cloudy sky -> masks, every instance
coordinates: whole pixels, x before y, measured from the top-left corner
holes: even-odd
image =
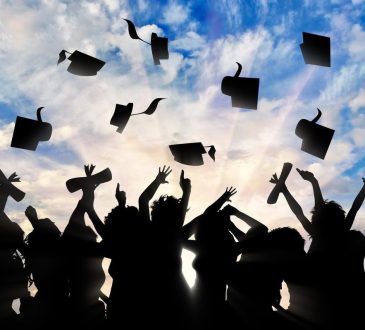
[[[5,211],[29,233],[30,224],[25,221],[24,210],[30,203],[37,209],[40,217],[49,217],[63,230],[81,194],[67,192],[65,181],[69,178],[83,175],[83,165],[93,163],[99,171],[109,166],[114,180],[97,188],[96,209],[102,218],[115,205],[114,192],[117,181],[126,192],[129,205],[136,205],[139,195],[155,176],[160,165],[170,165],[173,171],[159,192],[180,195],[178,181],[181,168],[192,181],[192,193],[188,220],[200,213],[229,186],[235,186],[239,192],[232,199],[233,205],[261,221],[269,227],[290,226],[297,228],[306,237],[281,196],[276,205],[267,205],[266,200],[273,186],[268,182],[273,172],[280,172],[283,162],[291,162],[296,167],[313,171],[321,185],[325,198],[337,200],[347,211],[362,185],[361,177],[365,175],[365,0],[304,1],[178,1],[121,1],[115,0],[93,1],[66,1],[54,0],[32,1],[0,0],[0,167],[7,176],[16,171],[23,181],[16,185],[27,194],[21,203],[9,200]],[[35,118],[36,109],[43,106],[43,120],[53,124],[51,141],[40,143],[36,152],[12,148],[10,144],[16,115]],[[325,159],[321,160],[300,150],[301,141],[295,134],[296,123],[302,118],[313,119],[318,106],[323,113],[319,123],[336,131]],[[220,93],[222,77],[236,73],[236,61],[243,65],[242,76],[260,78],[258,111],[233,108],[229,97]],[[299,45],[302,41],[302,31],[331,37],[332,68],[304,65]],[[191,167],[174,162],[168,144],[199,141],[217,148],[215,163],[205,154],[205,166]],[[71,52],[78,50],[103,60],[107,63],[95,77],[78,77],[67,72],[68,60],[57,66],[58,54],[63,49]],[[152,32],[169,38],[170,58],[154,66],[149,45],[129,37],[126,22],[120,18],[128,18],[134,22],[141,37],[149,41]],[[165,97],[154,114],[132,117],[123,133],[119,134],[109,123],[116,104],[134,103],[134,112],[143,111],[156,97]],[[311,187],[293,170],[288,179],[288,185],[308,216],[313,203]],[[365,230],[365,208],[359,211],[354,227]]]

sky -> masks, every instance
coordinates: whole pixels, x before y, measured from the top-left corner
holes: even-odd
[[[304,1],[242,1],[238,0],[204,1],[138,1],[69,1],[51,0],[35,1],[0,1],[0,167],[7,176],[16,171],[22,182],[15,184],[27,194],[21,202],[8,201],[6,213],[28,233],[32,228],[23,215],[27,205],[35,206],[40,217],[49,217],[63,230],[82,192],[68,193],[65,184],[67,179],[84,175],[83,166],[92,163],[96,165],[95,171],[109,167],[113,174],[113,180],[96,188],[95,209],[102,219],[115,205],[114,192],[117,182],[127,193],[127,205],[137,205],[139,195],[157,174],[159,166],[169,165],[173,170],[168,178],[169,184],[162,185],[156,196],[163,194],[181,195],[178,182],[181,169],[192,181],[192,191],[187,221],[198,215],[230,186],[236,186],[238,193],[232,197],[232,205],[272,228],[288,226],[298,229],[305,239],[309,238],[290,211],[282,195],[274,206],[265,202],[273,186],[269,181],[272,174],[280,171],[284,162],[292,162],[293,168],[286,183],[308,217],[313,206],[311,184],[302,180],[294,168],[312,171],[319,180],[324,197],[339,202],[347,212],[365,177],[365,0]],[[36,152],[9,147],[17,115],[36,119],[36,109],[42,106],[42,120],[53,124],[51,141],[40,143]],[[260,78],[258,110],[233,109],[230,97],[221,93],[221,82],[224,76],[233,76],[237,69],[236,61],[243,65],[241,76]],[[301,140],[294,133],[299,119],[314,119],[318,107],[323,113],[319,123],[336,131],[324,160],[301,151]],[[305,64],[299,46],[302,41],[302,31],[331,37],[331,68]],[[68,60],[57,66],[58,54],[63,49],[71,52],[78,50],[106,61],[105,65],[94,77],[78,77],[67,72]],[[205,145],[214,145],[217,151],[215,162],[205,154],[203,166],[192,167],[175,162],[167,145],[201,141]],[[153,64],[151,49],[147,44],[129,37],[126,23],[122,17],[133,21],[141,38],[149,42],[152,31],[169,39],[169,58],[157,66]],[[119,134],[109,123],[116,104],[134,103],[133,113],[144,111],[152,100],[159,97],[163,98],[154,114],[131,117],[123,133]],[[354,227],[365,232],[365,208],[358,212]],[[184,260],[192,260],[189,254]]]

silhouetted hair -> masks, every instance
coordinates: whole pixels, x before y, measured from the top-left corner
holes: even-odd
[[[342,208],[339,204],[334,201],[329,201],[325,200],[320,206],[314,207],[312,211],[311,210],[312,216],[312,223],[316,232],[321,231],[319,232],[328,231],[332,232],[334,231],[341,230],[344,228],[346,212]]]
[[[304,249],[305,241],[296,229],[288,227],[283,227],[281,228],[276,228],[272,230],[268,233],[268,238],[269,246],[276,249],[299,250],[299,251]]]
[[[108,226],[112,225],[113,222],[118,220],[114,220],[120,217],[129,219],[130,218],[137,218],[139,215],[138,209],[136,207],[132,206],[128,206],[125,208],[121,208],[118,206],[114,208],[113,208],[111,212],[105,217],[105,225]],[[119,219],[122,221],[123,221],[123,219]]]
[[[45,218],[43,219],[39,219],[37,222],[36,228],[30,233],[29,233],[25,239],[26,243],[31,244],[38,244],[42,243],[43,240],[53,238],[58,238],[61,236],[61,232],[55,224],[56,223],[52,222],[49,218]],[[45,248],[47,248],[46,245]]]
[[[166,195],[162,195],[159,199],[154,201],[151,207],[152,211],[151,212],[151,216],[152,220],[155,224],[162,225],[183,226],[183,221],[178,222],[177,220],[181,218],[177,215],[179,215],[182,207],[181,203],[181,199],[178,199],[173,196]]]

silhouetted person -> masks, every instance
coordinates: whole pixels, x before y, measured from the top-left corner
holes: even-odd
[[[296,230],[287,227],[275,229],[269,232],[265,226],[256,220],[228,205],[227,212],[236,216],[247,223],[251,227],[245,235],[232,224],[230,228],[232,232],[238,240],[238,242],[235,247],[236,256],[241,255],[234,267],[231,274],[227,296],[228,303],[233,313],[232,318],[236,325],[250,329],[257,329],[280,328],[283,322],[273,311],[273,307],[280,307],[282,282],[291,271],[297,266],[296,261],[299,257],[304,255],[304,240]]]
[[[49,218],[42,219],[38,219],[37,212],[32,206],[28,206],[25,212],[25,214],[32,225],[33,231],[26,237],[24,255],[25,253],[25,263],[27,271],[31,276],[31,278],[37,288],[37,292],[32,302],[32,315],[27,316],[37,323],[37,327],[44,326],[51,326],[60,325],[68,317],[67,310],[68,288],[65,266],[65,258],[61,238],[61,232],[53,222]]]
[[[364,307],[364,272],[363,267],[365,239],[361,233],[350,230],[354,221],[355,217],[365,198],[365,184],[362,188],[355,199],[351,208],[347,215],[340,205],[332,201],[329,202],[323,199],[318,182],[311,172],[298,170],[303,179],[309,181],[313,187],[315,202],[311,222],[306,218],[300,206],[293,197],[285,185],[282,191],[291,209],[311,237],[312,241],[308,253],[308,286],[303,304],[290,305],[289,309],[301,317],[314,323],[321,328],[326,328],[341,325],[351,328],[360,321]],[[277,179],[275,173],[270,182],[276,183]]]
[[[17,188],[11,183],[20,181],[15,172],[7,179],[0,170],[0,324],[6,328],[10,328],[18,324],[19,320],[12,306],[14,300],[20,298],[21,304],[20,308],[24,308],[30,297],[28,290],[28,277],[24,267],[23,261],[20,253],[23,248],[23,237],[24,233],[19,225],[8,218],[4,211],[8,197],[11,196],[18,201],[24,197],[24,193],[22,193],[22,197],[18,198],[12,195],[12,191]]]
[[[83,195],[72,214],[62,236],[64,245],[67,252],[67,272],[69,280],[70,300],[70,305],[72,318],[77,324],[91,326],[96,328],[102,325],[105,318],[105,308],[103,303],[99,300],[100,294],[100,290],[105,280],[105,275],[102,267],[102,263],[104,252],[97,240],[97,235],[90,227],[86,225],[84,217],[90,201],[94,199],[94,190],[98,185],[91,178],[94,166],[85,166],[86,177],[91,179],[84,182],[82,187]]]
[[[187,248],[196,253],[193,265],[197,275],[193,291],[195,323],[195,328],[211,329],[224,325],[226,287],[228,274],[235,260],[233,249],[235,242],[234,238],[228,230],[229,214],[223,211],[219,211],[225,202],[229,201],[230,197],[236,193],[236,190],[231,187],[224,192],[214,203],[207,208],[203,214],[198,217],[199,219],[196,224],[195,235],[195,240],[189,240]]]
[[[148,268],[149,260],[145,258],[147,252],[151,247],[149,243],[149,239],[151,224],[141,217],[136,207],[126,205],[126,195],[124,191],[120,191],[118,183],[115,194],[118,204],[107,216],[104,224],[99,218],[94,209],[92,203],[88,209],[88,213],[98,233],[103,239],[102,243],[104,246],[106,255],[112,259],[109,268],[109,273],[113,279],[113,281],[107,307],[107,317],[110,325],[116,328],[123,327],[130,327],[137,328],[150,323],[146,317],[146,313],[151,307],[146,302],[146,296],[148,289],[146,279],[146,273],[151,270]]]
[[[151,219],[152,224],[151,237],[151,248],[148,252],[148,257],[153,259],[149,264],[151,268],[146,274],[146,281],[150,281],[150,289],[146,296],[150,301],[152,325],[164,328],[184,329],[189,326],[191,314],[190,290],[182,274],[182,264],[181,255],[184,243],[192,234],[193,224],[191,222],[183,226],[191,189],[190,179],[184,178],[184,171],[181,172],[180,181],[180,186],[183,192],[181,200],[171,196],[162,196],[157,200],[153,202],[151,216],[149,212],[149,202],[153,197],[158,188],[161,184],[167,183],[166,178],[171,172],[170,168],[164,166],[159,172],[155,179],[145,190],[141,195],[139,199],[139,210],[142,216],[149,221]]]

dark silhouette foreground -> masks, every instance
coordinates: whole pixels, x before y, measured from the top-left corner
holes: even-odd
[[[279,179],[275,173],[270,181],[276,186],[267,202],[273,204],[282,192],[291,209],[311,238],[309,252],[304,252],[304,240],[294,228],[284,227],[270,230],[262,223],[227,203],[236,193],[236,188],[230,187],[198,217],[189,221],[185,220],[192,188],[190,181],[181,170],[179,183],[181,190],[181,197],[163,195],[151,202],[161,184],[166,184],[172,170],[165,166],[160,168],[155,178],[140,195],[137,207],[127,205],[126,194],[118,184],[114,193],[117,203],[103,221],[94,209],[95,188],[111,180],[112,176],[108,168],[93,175],[95,166],[85,166],[85,176],[67,180],[67,187],[71,193],[82,189],[82,198],[78,201],[63,234],[49,218],[40,219],[35,208],[28,206],[24,213],[33,229],[24,239],[24,233],[18,224],[10,220],[4,212],[8,196],[20,201],[25,195],[13,184],[19,180],[15,173],[8,178],[0,172],[0,322],[2,329],[33,328],[43,329],[81,326],[89,329],[114,328],[138,329],[144,327],[164,329],[214,329],[218,328],[237,329],[332,329],[339,326],[348,329],[357,329],[362,322],[362,314],[365,309],[365,276],[364,271],[365,239],[362,233],[351,229],[357,213],[365,199],[365,183],[361,189],[347,215],[337,202],[324,200],[318,182],[312,173],[297,169],[299,175],[313,186],[315,203],[310,221],[304,214],[300,206],[288,190],[285,182],[292,165],[288,164]],[[197,275],[194,287],[190,289],[182,273],[182,252],[184,248],[195,252],[193,266]],[[104,257],[111,259],[109,273],[113,280],[109,298],[100,291],[106,278],[101,264]],[[281,288],[285,280],[290,294],[290,304],[287,310],[281,306]],[[20,299],[20,313],[16,314],[11,305],[15,299]],[[243,222],[250,228],[244,232],[234,223],[238,220]],[[29,293],[34,286],[35,294]]]

